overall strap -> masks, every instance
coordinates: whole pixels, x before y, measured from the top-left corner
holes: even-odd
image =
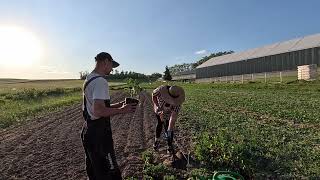
[[[96,76],[94,77],[93,77],[87,81],[84,85],[83,91],[85,91],[86,87],[90,84],[89,83],[96,79],[100,77],[104,77],[102,76]]]
[[[89,83],[98,78],[101,77],[103,78],[103,76],[96,76],[94,77],[93,77],[87,81],[84,85],[83,90],[83,95],[84,109],[83,114],[85,121],[90,120],[91,118],[87,110],[86,100],[85,93],[86,88],[89,84]]]

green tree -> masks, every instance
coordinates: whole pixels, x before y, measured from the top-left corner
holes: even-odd
[[[193,70],[198,66],[202,64],[212,58],[224,55],[233,53],[235,51],[220,51],[222,52],[212,53],[208,56],[203,57],[196,62],[194,63],[190,63],[176,64],[170,67],[169,68],[170,73],[173,75],[179,74],[180,72],[184,72]]]
[[[155,80],[162,77],[162,74],[158,73],[154,73],[148,76],[150,80]]]
[[[81,71],[80,73],[79,71],[80,77],[81,80],[87,79],[86,78],[89,73],[88,71]]]
[[[234,53],[234,51],[230,50],[232,51],[226,51],[222,52],[212,53],[208,56],[203,57],[195,63],[193,64],[193,68],[195,68],[200,65],[212,58],[220,56]]]
[[[169,67],[170,72],[173,76],[174,75],[180,72],[188,71],[193,69],[193,63],[184,63],[182,64],[177,64],[173,66]]]
[[[113,72],[112,70],[112,74],[119,74],[119,72],[116,68]]]
[[[168,81],[172,80],[172,77],[169,70],[168,66],[166,66],[163,78],[165,80],[170,80]]]

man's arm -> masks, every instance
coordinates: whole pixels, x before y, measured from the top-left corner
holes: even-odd
[[[131,104],[127,104],[123,105],[122,106],[118,108],[108,107],[105,106],[104,100],[99,100],[95,99],[93,103],[93,112],[94,116],[99,117],[108,117],[113,116],[119,114],[134,112],[136,108],[137,107]]]

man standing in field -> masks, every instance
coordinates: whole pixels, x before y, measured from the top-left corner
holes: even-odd
[[[110,74],[113,68],[120,66],[112,57],[109,53],[101,52],[95,58],[96,64],[95,68],[85,79],[83,93],[84,97],[83,108],[83,114],[85,121],[81,136],[86,156],[86,170],[90,180],[116,180],[121,179],[121,173],[116,161],[112,136],[110,121],[110,116],[126,113],[130,113],[135,112],[136,106],[132,104],[124,104],[124,102],[120,102],[115,104],[110,104],[110,98],[108,82],[105,78],[106,75]]]

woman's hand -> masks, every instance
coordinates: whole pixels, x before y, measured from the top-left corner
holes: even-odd
[[[157,104],[153,104],[154,112],[157,113],[159,108],[155,105]]]
[[[154,104],[154,112],[162,118],[163,114],[163,111],[159,109],[159,107]]]

